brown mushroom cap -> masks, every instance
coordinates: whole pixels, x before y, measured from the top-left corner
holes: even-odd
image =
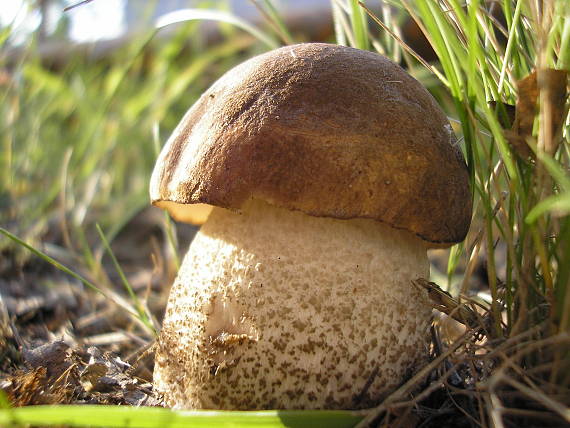
[[[336,45],[309,43],[280,48],[251,59],[225,73],[189,110],[161,152],[151,179],[150,193],[153,204],[166,208],[177,219],[190,219],[194,216],[186,204],[207,204],[237,210],[251,197],[264,200],[274,205],[316,216],[342,219],[370,218],[416,234],[430,246],[445,246],[463,240],[468,230],[471,214],[471,198],[468,183],[468,171],[449,122],[431,95],[400,67],[384,57],[374,53]]]

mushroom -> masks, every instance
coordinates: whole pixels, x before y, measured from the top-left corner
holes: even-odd
[[[430,275],[426,248],[445,247],[465,239],[472,210],[467,169],[449,122],[431,95],[399,66],[380,55],[343,46],[309,43],[284,47],[252,58],[224,74],[188,111],[161,152],[150,183],[151,203],[168,210],[175,219],[189,221],[207,219],[192,242],[171,291],[156,354],[154,384],[168,405],[182,408],[233,409],[357,409],[375,404],[426,359],[431,310],[426,293],[413,286],[412,280]]]

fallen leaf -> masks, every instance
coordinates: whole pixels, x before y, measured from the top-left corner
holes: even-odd
[[[551,126],[550,133],[553,139],[552,143],[544,149],[550,154],[554,154],[559,143],[555,141],[565,119],[565,104],[567,100],[567,70],[544,69],[537,72],[536,70],[524,78],[517,82],[518,95],[515,110],[515,118],[511,129],[504,132],[505,136],[515,152],[524,159],[534,156],[527,142],[528,138],[532,137],[535,119],[538,112],[538,103],[541,92],[545,95],[544,101],[549,105],[550,116],[549,121]]]
[[[45,367],[47,371],[46,376],[50,378],[57,378],[67,370],[72,364],[69,360],[69,355],[68,353],[69,347],[64,341],[55,341],[30,349],[24,349],[22,352],[25,362],[35,369],[41,367]]]

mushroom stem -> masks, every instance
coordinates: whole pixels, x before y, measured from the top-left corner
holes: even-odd
[[[426,334],[431,312],[425,292],[413,287],[411,281],[420,277],[428,278],[429,268],[424,243],[409,232],[397,230],[373,220],[362,219],[342,220],[310,216],[300,212],[279,208],[258,200],[250,200],[239,213],[216,207],[193,241],[172,289],[159,342],[155,372],[155,387],[163,394],[168,405],[187,408],[246,409],[284,408],[288,409],[363,408],[377,403],[385,392],[402,381],[402,373],[412,369],[426,354]]]

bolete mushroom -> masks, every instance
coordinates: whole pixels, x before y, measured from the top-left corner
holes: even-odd
[[[471,206],[467,169],[448,120],[429,93],[397,65],[378,54],[336,45],[310,43],[284,47],[255,57],[229,71],[208,89],[187,113],[161,152],[151,180],[151,201],[179,220],[196,220],[195,203],[207,219],[192,242],[171,291],[156,356],[154,383],[168,405],[185,408],[234,409],[287,409],[359,408],[372,405],[425,358],[431,310],[425,292],[414,287],[411,280],[429,275],[426,248],[447,246],[464,239],[470,222]]]

